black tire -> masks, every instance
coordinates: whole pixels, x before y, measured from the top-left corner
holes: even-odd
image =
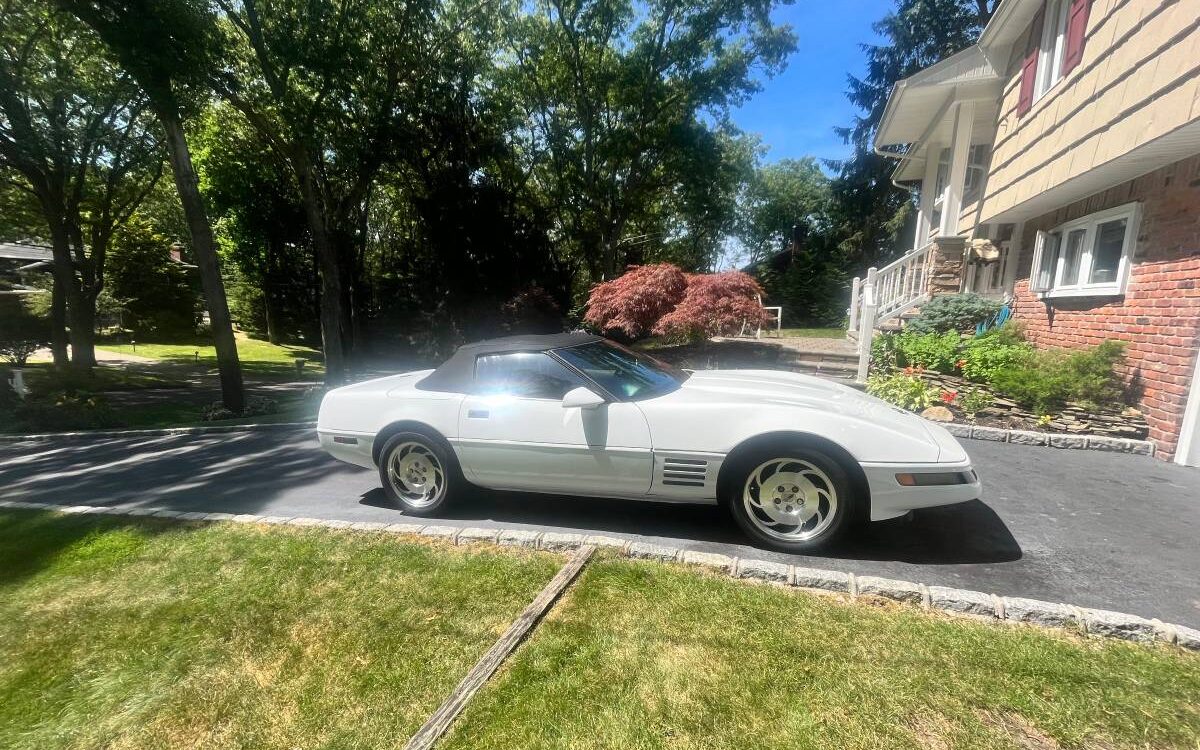
[[[841,537],[854,525],[855,507],[854,484],[840,462],[826,453],[801,443],[782,442],[775,445],[754,448],[734,458],[733,463],[726,467],[729,479],[722,486],[722,500],[743,532],[757,543],[786,552],[810,552],[828,545]],[[801,471],[809,485],[802,482],[784,487],[785,491],[798,486],[802,488],[796,497],[806,502],[814,502],[818,510],[809,520],[793,527],[781,524],[761,509],[754,509],[755,502],[746,503],[747,486],[759,468],[777,460],[786,460],[796,463],[786,463],[778,470],[781,476]],[[777,532],[785,535],[790,528],[802,533],[820,530],[809,538],[788,539],[768,533],[763,527],[775,520]],[[773,472],[764,476],[764,482],[751,484],[750,495],[761,503],[766,501],[759,491],[770,485]],[[830,491],[836,502],[832,504],[816,490]],[[821,508],[827,510],[828,522],[821,513]],[[782,510],[772,498],[776,512]],[[823,477],[810,471],[810,467],[816,469]],[[792,500],[800,508],[805,506],[797,500]],[[788,502],[786,493],[781,503]]]
[[[385,494],[407,514],[425,516],[438,514],[457,496],[465,483],[453,451],[442,437],[415,431],[406,431],[390,436],[379,453],[378,468],[381,483]],[[426,479],[424,483],[412,481],[409,474],[394,479],[390,474],[397,469],[410,469]],[[433,497],[421,498],[412,488],[430,487],[428,494]],[[433,491],[430,481],[438,481],[438,490]]]

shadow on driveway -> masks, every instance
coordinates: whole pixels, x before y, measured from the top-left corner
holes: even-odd
[[[690,540],[709,543],[745,545],[749,542],[722,507],[475,490],[440,516],[427,518],[432,524],[440,520],[457,525],[519,525],[591,532]],[[830,559],[903,562],[917,564],[978,564],[1011,562],[1022,558],[1021,548],[1000,517],[985,504],[977,500],[967,503],[923,510],[909,518],[872,523],[852,533],[835,545],[807,556],[813,559]],[[359,503],[376,508],[396,510],[380,487],[363,494]]]

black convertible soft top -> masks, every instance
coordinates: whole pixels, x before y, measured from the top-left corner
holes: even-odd
[[[421,390],[460,393],[468,392],[473,384],[475,361],[478,356],[493,353],[544,351],[604,340],[601,336],[583,333],[563,333],[543,335],[522,335],[491,339],[464,345],[458,348],[452,356],[430,374],[417,383],[415,387]]]

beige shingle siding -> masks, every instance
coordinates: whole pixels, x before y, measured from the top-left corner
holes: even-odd
[[[1200,0],[1095,0],[1090,14],[1083,57],[1079,66],[1035,103],[1029,113],[1018,119],[1016,108],[1020,85],[1020,55],[1013,55],[1004,92],[990,172],[981,211],[964,211],[961,230],[968,232],[976,220],[984,222],[1040,192],[1045,191],[1200,117]]]

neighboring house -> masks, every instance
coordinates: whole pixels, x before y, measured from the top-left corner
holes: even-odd
[[[52,259],[52,251],[48,246],[32,243],[8,243],[0,242],[0,295],[40,294],[45,291],[29,284],[36,275],[48,272]]]
[[[972,291],[1008,299],[1029,340],[1041,347],[1081,347],[1116,338],[1127,342],[1126,377],[1136,391],[1161,457],[1200,466],[1200,373],[1196,372],[1200,324],[1200,0],[1004,0],[975,45],[894,85],[876,137],[876,151],[900,160],[893,181],[920,194],[917,229],[910,253],[855,285],[850,317],[861,325],[864,309],[861,289],[870,281],[879,324],[921,304],[934,294]]]

